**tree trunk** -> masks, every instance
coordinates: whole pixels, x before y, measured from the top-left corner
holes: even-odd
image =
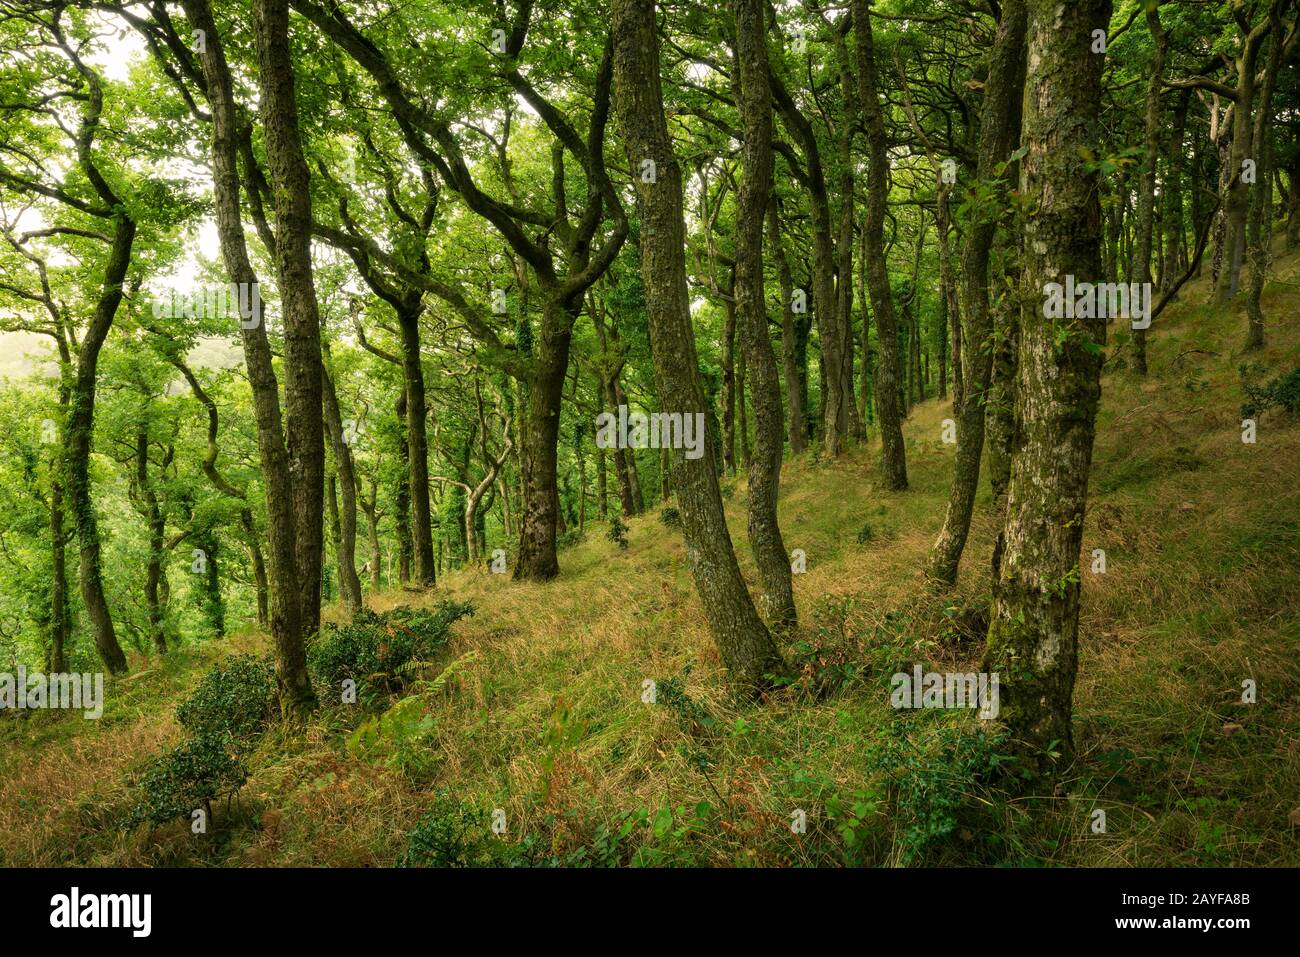
[[[260,627],[265,628],[269,626],[269,597],[270,591],[266,566],[256,526],[251,508],[246,506],[241,509],[240,518],[253,566],[257,607],[257,619]]]
[[[885,487],[893,491],[905,490],[908,485],[898,390],[900,369],[897,324],[887,270],[883,238],[884,217],[888,188],[887,143],[883,112],[880,105],[869,0],[853,0],[853,26],[856,38],[859,91],[858,98],[866,130],[868,165],[864,222],[868,285],[878,333],[879,356],[875,373],[876,418],[880,428],[882,448],[882,469]]]
[[[778,523],[778,500],[783,444],[780,386],[775,355],[770,341],[763,280],[763,248],[764,216],[772,185],[772,110],[762,0],[735,0],[737,94],[744,134],[743,171],[737,198],[735,252],[736,266],[735,295],[745,367],[752,373],[755,434],[753,454],[748,463],[748,533],[763,587],[764,615],[774,630],[788,632],[797,624],[792,588],[791,568]]]
[[[355,566],[357,505],[356,496],[357,484],[352,453],[344,430],[335,385],[327,368],[322,365],[322,390],[324,415],[331,442],[342,501],[339,522],[339,538],[336,544],[336,557],[339,573],[339,584],[345,612],[350,621],[363,607],[360,580]],[[432,568],[431,540],[428,558],[428,569]]]
[[[1271,260],[1272,216],[1273,118],[1272,100],[1283,55],[1284,39],[1279,7],[1275,3],[1268,8],[1271,30],[1270,49],[1261,90],[1253,134],[1257,166],[1253,188],[1248,235],[1251,270],[1246,307],[1248,322],[1247,350],[1261,349],[1264,344],[1264,323],[1261,308],[1261,298]]]
[[[614,49],[613,94],[629,161],[636,170],[646,158],[656,164],[655,182],[635,182],[642,226],[641,240],[642,278],[658,395],[666,408],[688,414],[704,413],[705,404],[688,304],[681,172],[674,154],[663,109],[655,9],[652,0],[612,0],[611,29]],[[787,673],[783,660],[751,601],[735,557],[724,514],[711,447],[705,454],[692,460],[683,448],[674,450],[673,478],[681,511],[689,564],[720,657],[738,687],[752,693],[770,685],[773,676]]]
[[[736,320],[734,298],[734,277],[731,288],[727,290],[728,297],[724,302],[724,320],[720,356],[722,379],[722,392],[723,466],[727,476],[736,476],[735,448],[736,388],[735,347]]]
[[[162,565],[165,547],[165,518],[159,504],[157,496],[151,486],[148,470],[148,431],[142,422],[137,431],[136,442],[136,464],[135,484],[141,510],[148,528],[149,554],[146,565],[145,594],[149,637],[157,653],[161,655],[167,652],[163,609],[159,600],[159,587],[162,577]]]
[[[995,348],[989,396],[985,411],[985,423],[988,441],[987,457],[990,488],[996,506],[1005,505],[1004,498],[1010,476],[1011,461],[1017,441],[1018,429],[1015,421],[1017,360],[1020,334],[1020,313],[1022,306],[1022,294],[1020,286],[1019,243],[1017,238],[1009,242],[1005,250],[1005,271],[1007,292],[998,304],[994,324]]]
[[[1300,246],[1300,149],[1293,154],[1287,170],[1287,175],[1289,186],[1287,201],[1286,246],[1288,250]],[[1300,117],[1293,121],[1294,130],[1293,141],[1300,140]]]
[[[534,345],[533,370],[526,396],[521,455],[523,493],[521,506],[519,555],[512,578],[525,581],[546,581],[558,576],[559,568],[556,553],[556,536],[559,519],[556,464],[561,402],[568,361],[572,329],[581,301],[576,306],[551,298],[545,304],[542,322]]]
[[[661,503],[667,505],[671,500],[671,486],[670,482],[671,470],[670,462],[671,458],[669,449],[665,446],[660,449],[660,483]]]
[[[1160,102],[1160,95],[1169,40],[1161,25],[1157,6],[1150,6],[1146,12],[1146,21],[1154,43],[1154,51],[1149,73],[1146,100],[1143,165],[1139,182],[1136,221],[1136,238],[1134,260],[1129,271],[1130,278],[1140,284],[1151,283],[1151,262],[1154,219],[1156,179],[1162,114]],[[1140,376],[1147,375],[1146,330],[1142,328],[1132,328],[1133,370]]]
[[[1257,28],[1244,38],[1234,64],[1237,72],[1231,139],[1230,158],[1227,170],[1228,179],[1224,209],[1222,254],[1224,259],[1216,280],[1215,299],[1217,305],[1226,305],[1237,294],[1246,238],[1246,228],[1250,199],[1249,185],[1242,176],[1246,159],[1256,159],[1252,123],[1256,84],[1256,67],[1260,45],[1267,32]],[[1273,42],[1280,43],[1280,37]]]
[[[598,448],[596,453],[597,465],[597,498],[598,514],[603,521],[608,518],[608,499],[606,453],[604,449]]]
[[[283,315],[286,431],[296,567],[298,571],[299,635],[289,650],[294,658],[285,675],[291,708],[313,706],[315,698],[306,669],[305,642],[318,632],[320,617],[320,573],[323,551],[324,429],[322,418],[322,377],[320,323],[311,263],[311,189],[298,126],[294,71],[288,38],[288,0],[253,0],[253,24],[259,69],[260,111],[274,201],[276,230],[275,261]]]
[[[301,576],[310,580],[306,593],[319,596],[318,562],[305,570],[300,568],[296,547],[297,534],[291,487],[308,477],[291,469],[291,457],[283,434],[279,393],[265,324],[260,315],[240,326],[257,428],[259,452],[267,503],[271,590],[270,624],[276,652],[278,682],[283,709],[290,712],[310,706],[314,700],[306,665]],[[249,260],[243,232],[237,157],[239,130],[230,72],[207,0],[182,0],[189,24],[207,36],[200,54],[212,114],[213,132],[212,164],[218,234],[228,278],[246,289],[256,289],[258,280]],[[284,12],[281,5],[277,25],[283,28]],[[322,488],[317,485],[317,501],[322,497]],[[283,47],[286,38],[280,32],[279,41]],[[277,23],[266,24],[274,33]],[[266,45],[276,45],[272,36]],[[319,369],[315,370],[319,390]]]
[[[359,500],[359,504],[367,519],[369,558],[367,564],[372,592],[377,592],[382,588],[380,550],[377,501],[378,495],[377,481],[372,479],[370,485],[370,495],[368,500],[362,496]]]
[[[598,377],[603,399],[610,414],[617,416],[620,403],[620,388],[618,382],[624,360],[621,354],[613,354],[608,340],[613,340],[614,346],[618,344],[617,327],[611,325],[607,339],[605,320],[605,309],[593,296],[591,309],[600,353],[600,363]],[[630,517],[636,513],[636,508],[628,466],[631,450],[616,446],[610,450],[614,464],[623,518]],[[606,492],[604,467],[602,463],[600,472],[601,490],[601,515],[606,516]],[[600,450],[603,464],[604,450]]]
[[[1192,91],[1188,89],[1183,91],[1175,104],[1172,130],[1166,156],[1166,173],[1163,185],[1163,206],[1162,223],[1164,235],[1164,248],[1160,271],[1160,286],[1162,290],[1170,287],[1181,273],[1183,268],[1182,250],[1185,231],[1182,183],[1187,115]]]
[[[397,419],[403,434],[398,444],[398,453],[403,463],[407,480],[399,483],[395,492],[395,513],[394,518],[395,534],[398,541],[399,583],[404,586],[409,584],[411,580],[413,549],[410,518],[411,512],[410,458],[409,439],[405,436],[407,416],[407,392],[405,387],[399,394],[395,409]]]
[[[777,268],[782,305],[782,354],[786,399],[786,429],[792,455],[798,455],[806,449],[808,433],[807,414],[804,398],[807,379],[807,346],[808,322],[805,311],[802,315],[794,311],[794,286],[789,263],[782,245],[776,197],[774,193],[769,199],[768,212],[768,240]]]
[[[420,351],[419,319],[423,308],[418,305],[412,309],[400,310],[398,316],[402,342],[402,366],[407,393],[406,418],[408,450],[408,463],[412,522],[411,526],[415,585],[424,588],[433,587],[436,581],[434,562],[428,470],[427,407]]]
[[[130,260],[136,229],[134,221],[124,214],[117,219],[103,285],[91,323],[83,337],[79,353],[66,432],[67,448],[65,463],[68,498],[73,512],[79,542],[81,594],[98,653],[111,674],[121,674],[128,670],[127,661],[118,642],[103,587],[101,563],[101,545],[89,474],[89,460],[92,446],[98,358],[122,298],[122,285]]]
[[[49,524],[52,549],[51,618],[51,644],[48,669],[51,673],[62,674],[67,670],[66,646],[70,631],[70,618],[67,599],[66,540],[62,481],[57,474],[58,465],[54,465],[51,487]]]
[[[963,336],[966,343],[963,402],[957,413],[957,445],[953,476],[944,524],[930,552],[926,568],[927,577],[938,584],[950,586],[957,581],[959,563],[968,536],[978,482],[984,440],[986,395],[991,377],[993,321],[989,306],[988,281],[990,251],[995,237],[998,213],[975,214],[967,229],[962,258],[962,311],[966,329]],[[1025,71],[1026,6],[1024,0],[1007,0],[1002,6],[1002,15],[990,60],[981,121],[977,176],[985,183],[998,178],[997,167],[1008,161],[1020,142],[1022,93]],[[1017,175],[1014,164],[1002,174],[1008,178]]]
[[[1097,408],[1106,324],[1104,319],[1048,319],[1040,299],[1023,312],[1019,364],[1019,389],[1025,444],[1013,463],[1005,529],[1005,548],[996,582],[984,669],[1001,675],[1000,718],[1032,768],[1046,770],[1054,748],[1068,761],[1072,751],[1071,706],[1076,667],[1080,584],[1079,562]],[[1067,276],[1090,277],[1101,275],[1101,221],[1096,172],[1086,169],[1079,155],[1084,148],[1099,156],[1102,56],[1090,52],[1093,31],[1108,27],[1111,0],[1084,0],[1063,6],[1055,0],[1030,0],[1024,128],[1028,151],[1023,163],[1022,191],[1036,215],[1027,217],[1024,244],[1025,285],[1036,295]],[[1065,321],[1065,341],[1056,337]]]

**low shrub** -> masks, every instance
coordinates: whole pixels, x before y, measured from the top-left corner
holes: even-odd
[[[215,666],[202,678],[194,691],[177,708],[176,717],[181,726],[192,735],[203,737],[227,738],[240,744],[252,741],[264,731],[272,713],[275,690],[274,670],[269,660],[248,654],[230,656]]]
[[[345,681],[352,680],[359,686],[366,683],[384,688],[401,685],[400,671],[407,663],[432,656],[447,643],[450,626],[456,621],[474,612],[471,604],[444,600],[432,609],[417,609],[401,606],[381,615],[368,611],[361,612],[348,624],[328,624],[309,652],[309,666],[318,683],[317,692],[325,701],[338,701]]]
[[[628,528],[619,515],[616,513],[611,515],[607,531],[606,536],[610,541],[618,544],[620,548],[624,549],[628,548],[627,532]]]
[[[145,822],[158,826],[179,818],[190,818],[195,810],[205,809],[211,817],[211,801],[232,797],[247,780],[248,772],[242,761],[231,753],[227,741],[217,734],[205,734],[193,738],[148,760],[134,783],[138,791],[136,802],[128,816],[130,826]]]
[[[1243,388],[1248,400],[1241,406],[1241,416],[1249,418],[1275,407],[1279,407],[1291,415],[1300,415],[1300,366],[1286,374],[1277,376],[1262,386],[1256,386],[1249,381],[1248,370],[1244,365],[1241,370]]]

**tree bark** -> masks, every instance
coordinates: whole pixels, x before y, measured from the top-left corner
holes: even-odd
[[[98,653],[110,672],[119,675],[128,671],[126,659],[118,642],[103,587],[99,530],[89,475],[89,461],[92,445],[98,358],[122,298],[122,283],[129,264],[136,229],[134,221],[124,214],[117,221],[102,290],[90,325],[83,337],[79,353],[66,433],[67,451],[65,463],[68,493],[79,541],[81,594]]]
[[[579,296],[577,307],[552,299],[547,301],[534,347],[533,372],[526,398],[521,455],[523,490],[519,553],[513,576],[514,580],[545,581],[553,579],[559,572],[556,550],[556,532],[560,520],[556,469],[561,400],[568,362],[572,329],[581,301]]]
[[[1184,240],[1185,236],[1184,201],[1182,185],[1186,131],[1186,123],[1192,90],[1183,90],[1174,108],[1172,130],[1166,153],[1166,174],[1162,184],[1163,198],[1162,226],[1164,235],[1164,247],[1159,274],[1160,289],[1164,290],[1170,286],[1180,273],[1184,262]]]
[[[411,532],[411,491],[409,458],[410,454],[409,441],[406,435],[407,409],[407,391],[404,387],[399,396],[394,411],[402,433],[397,452],[402,460],[406,480],[399,483],[395,491],[395,505],[394,526],[398,544],[399,583],[405,587],[411,580],[413,548]]]
[[[157,653],[162,656],[167,650],[164,628],[164,611],[159,599],[159,588],[162,577],[162,565],[165,549],[165,517],[149,478],[148,469],[148,434],[146,425],[142,422],[137,430],[135,487],[140,509],[146,521],[149,541],[149,556],[146,562],[145,594],[149,637]]]
[[[614,100],[629,161],[636,170],[644,159],[655,162],[656,182],[635,182],[641,221],[641,254],[646,313],[653,353],[657,391],[666,408],[688,414],[703,413],[705,406],[688,303],[681,171],[673,151],[664,113],[654,3],[650,0],[613,0],[611,7]],[[691,460],[684,449],[674,449],[673,478],[681,511],[688,561],[715,643],[736,687],[752,694],[770,685],[773,676],[787,672],[780,653],[754,607],[740,573],[725,520],[711,447],[703,455]]]
[[[939,585],[950,586],[956,582],[961,557],[968,536],[978,483],[985,433],[986,404],[993,359],[993,326],[988,289],[990,250],[994,242],[1001,204],[998,200],[996,210],[976,211],[968,225],[962,257],[962,311],[965,324],[964,391],[961,408],[957,412],[957,445],[953,475],[944,524],[929,554],[926,576]],[[977,175],[983,184],[998,178],[997,166],[1009,162],[1020,141],[1022,93],[1025,71],[1026,6],[1024,0],[1007,0],[1002,6],[1002,16],[991,55],[982,111]],[[1015,175],[1013,165],[1002,176]]]
[[[782,359],[785,382],[787,423],[786,428],[791,454],[798,455],[807,448],[808,418],[804,398],[807,386],[807,340],[810,320],[806,312],[801,315],[794,311],[794,285],[789,263],[782,245],[776,196],[772,195],[768,207],[768,240],[777,268],[782,305]]]
[[[1246,238],[1246,229],[1250,198],[1249,185],[1242,176],[1245,160],[1255,158],[1256,146],[1253,136],[1252,120],[1257,78],[1256,71],[1260,47],[1269,30],[1270,21],[1263,21],[1243,36],[1234,64],[1237,74],[1232,121],[1230,156],[1226,172],[1228,177],[1223,221],[1224,237],[1221,249],[1224,259],[1216,279],[1215,303],[1223,307],[1237,295]],[[1271,0],[1270,11],[1277,6],[1278,0]],[[1221,250],[1216,246],[1216,262]]]
[[[1000,718],[1032,770],[1047,771],[1055,748],[1067,762],[1072,750],[1071,705],[1076,668],[1080,583],[1079,559],[1097,409],[1106,326],[1105,319],[1047,319],[1040,299],[1022,313],[1018,391],[1026,443],[1013,462],[1004,532],[1005,548],[997,580],[983,669],[1001,675]],[[1022,191],[1037,214],[1026,219],[1024,246],[1025,285],[1036,294],[1069,274],[1087,278],[1101,275],[1101,219],[1096,172],[1086,169],[1079,153],[1085,148],[1098,156],[1103,57],[1090,51],[1093,31],[1108,27],[1111,0],[1086,0],[1062,6],[1055,0],[1031,0],[1029,7],[1028,56],[1024,128],[1028,151],[1023,163]],[[1057,342],[1062,321],[1067,337]]]
[[[1283,56],[1284,41],[1279,4],[1273,3],[1269,7],[1270,45],[1253,133],[1257,166],[1248,227],[1249,257],[1251,269],[1246,306],[1248,321],[1247,350],[1261,349],[1264,344],[1264,320],[1261,307],[1262,294],[1271,260],[1272,217],[1273,117],[1272,100]]]
[[[290,493],[291,466],[283,432],[279,393],[265,324],[259,315],[255,321],[241,323],[241,333],[254,410],[267,504],[271,591],[270,626],[276,652],[277,676],[282,706],[287,712],[310,706],[314,699],[307,673],[294,514]],[[212,158],[216,220],[223,259],[229,279],[247,289],[257,288],[257,279],[250,262],[242,227],[237,156],[239,132],[231,75],[207,0],[182,0],[189,23],[207,37],[200,56],[212,116],[213,132]],[[319,576],[317,567],[308,571],[318,595]]]
[[[344,429],[334,381],[327,368],[322,363],[322,392],[324,416],[332,447],[341,499],[341,511],[339,519],[339,536],[336,546],[336,563],[338,567],[340,591],[346,615],[351,621],[363,608],[360,580],[356,568],[355,560],[357,529],[357,483],[352,453]],[[428,558],[431,568],[432,558],[431,552]]]
[[[888,188],[887,143],[883,113],[880,105],[869,0],[853,0],[853,25],[856,39],[859,92],[858,98],[866,132],[868,161],[864,223],[867,267],[867,281],[878,334],[879,355],[875,373],[876,418],[880,428],[884,485],[891,491],[901,491],[908,487],[901,415],[898,394],[900,369],[897,324],[887,270],[883,238],[883,227]]]
[[[432,519],[430,502],[427,431],[428,413],[420,351],[419,319],[424,307],[418,305],[398,311],[398,321],[401,333],[403,374],[407,392],[406,417],[411,514],[411,527],[415,584],[422,588],[434,587],[436,580],[432,532]]]
[[[288,37],[288,0],[254,0],[252,10],[259,73],[260,111],[274,201],[276,233],[275,261],[283,314],[286,430],[296,567],[298,571],[299,635],[292,648],[294,662],[285,677],[292,681],[287,690],[291,709],[314,705],[315,698],[306,669],[305,642],[320,629],[320,574],[323,551],[324,440],[322,416],[322,372],[319,316],[314,285],[311,256],[312,217],[310,181],[298,127],[294,72]]]
[[[764,288],[763,257],[764,216],[772,185],[772,108],[762,0],[734,0],[738,100],[743,128],[743,171],[738,193],[736,221],[736,264],[735,295],[745,367],[752,376],[755,431],[753,454],[748,464],[748,533],[763,587],[763,604],[766,619],[774,630],[788,633],[797,623],[790,564],[778,522],[778,502],[783,441],[779,375],[769,335]]]

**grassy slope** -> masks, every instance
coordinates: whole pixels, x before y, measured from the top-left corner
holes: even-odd
[[[738,710],[729,702],[686,568],[680,536],[651,515],[630,522],[630,548],[621,552],[594,525],[585,542],[562,553],[563,577],[549,586],[513,585],[506,577],[466,571],[448,576],[439,589],[476,604],[477,616],[457,624],[445,661],[469,654],[451,688],[430,697],[434,732],[400,767],[342,746],[356,713],[325,714],[303,734],[268,734],[233,823],[204,840],[181,826],[127,834],[113,826],[127,799],[124,772],[178,734],[170,710],[206,663],[229,649],[263,645],[254,633],[192,649],[166,666],[110,686],[107,714],[99,723],[39,715],[0,729],[0,863],[388,865],[400,855],[406,834],[439,788],[507,812],[508,838],[529,833],[560,851],[578,845],[623,811],[675,809],[673,828],[633,827],[624,844],[664,863],[761,864],[906,861],[909,835],[949,798],[963,802],[957,826],[919,861],[1125,865],[1296,864],[1300,798],[1300,669],[1296,654],[1300,584],[1300,425],[1277,414],[1261,415],[1257,445],[1240,442],[1238,366],[1245,317],[1206,309],[1207,282],[1197,282],[1153,329],[1149,380],[1114,372],[1106,377],[1086,535],[1076,733],[1079,758],[1054,793],[1009,802],[948,767],[933,749],[945,728],[973,741],[974,719],[945,712],[902,714],[888,708],[888,673],[916,659],[943,670],[977,669],[979,616],[995,519],[984,487],[953,605],[924,596],[917,571],[942,518],[952,448],[938,441],[947,408],[931,401],[915,409],[906,429],[912,489],[900,495],[880,490],[874,445],[831,464],[787,463],[780,511],[788,548],[806,551],[809,570],[794,581],[804,635],[823,664],[857,666],[857,677],[825,699],[788,691],[761,707]],[[1265,300],[1270,345],[1256,358],[1272,375],[1297,366],[1300,255],[1283,258]],[[671,709],[641,703],[642,681],[683,674],[687,693],[718,719],[714,728],[694,728]],[[743,485],[730,501],[732,534],[752,586],[755,578],[744,535]],[[796,837],[787,824],[794,807],[808,811],[808,833]],[[1088,551],[1106,549],[1106,575],[1088,573]],[[1246,676],[1259,685],[1257,705],[1238,702]],[[1088,829],[1094,808],[1107,810],[1106,834]],[[726,813],[690,821],[701,800]]]

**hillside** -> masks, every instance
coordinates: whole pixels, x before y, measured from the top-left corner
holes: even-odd
[[[654,512],[629,522],[627,550],[618,549],[598,522],[561,554],[562,576],[549,585],[514,584],[506,576],[463,570],[446,576],[431,596],[385,593],[371,599],[376,609],[449,597],[474,604],[431,673],[453,672],[420,699],[425,721],[404,740],[348,747],[365,707],[322,709],[304,731],[272,728],[254,758],[252,779],[204,837],[180,823],[154,831],[122,828],[128,770],[180,734],[170,712],[207,664],[234,650],[264,650],[265,639],[254,631],[179,652],[162,668],[133,659],[131,678],[111,683],[102,721],[40,713],[0,724],[0,862],[7,865],[392,865],[420,816],[453,800],[506,812],[504,838],[572,862],[731,865],[990,863],[1105,866],[1296,865],[1300,807],[1300,424],[1275,411],[1260,414],[1256,444],[1241,442],[1239,364],[1257,361],[1264,381],[1300,363],[1300,254],[1282,257],[1264,300],[1269,340],[1262,353],[1242,358],[1245,317],[1207,308],[1208,279],[1192,283],[1152,329],[1148,380],[1107,368],[1086,527],[1075,732],[1078,756],[1053,793],[1008,800],[977,774],[997,753],[974,717],[945,711],[897,712],[889,707],[889,675],[916,662],[944,671],[978,670],[994,519],[983,483],[958,590],[946,599],[926,595],[918,570],[942,518],[953,451],[939,439],[947,407],[932,400],[914,409],[906,428],[910,491],[882,492],[874,442],[827,466],[809,457],[785,464],[780,508],[786,546],[807,553],[807,572],[794,578],[802,631],[786,652],[807,679],[751,708],[730,702],[685,564],[681,536]],[[731,531],[747,577],[755,584],[745,532],[743,480],[728,499]],[[1087,571],[1092,548],[1105,549],[1105,574]],[[1241,704],[1242,681],[1256,681],[1258,703]],[[658,704],[641,702],[646,678],[657,681]],[[807,812],[806,834],[790,829],[795,810]],[[1095,809],[1106,811],[1105,833],[1092,833]]]

